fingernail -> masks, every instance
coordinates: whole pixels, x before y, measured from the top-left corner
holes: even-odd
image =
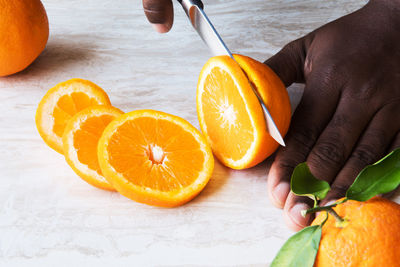
[[[334,204],[337,200],[335,199],[333,200],[331,200],[326,203],[326,207],[327,206]]]
[[[281,182],[273,189],[272,193],[275,203],[276,203],[281,207],[283,207],[287,197],[290,191],[290,186],[289,184],[285,182]]]
[[[309,214],[304,216],[303,218],[302,211],[305,210],[306,210],[310,208],[307,204],[303,203],[298,203],[292,207],[290,211],[290,215],[289,215],[292,221],[301,228],[305,227],[309,220]]]
[[[320,204],[320,206],[328,206],[333,204],[338,200],[336,199],[332,199],[334,200],[330,200],[326,202],[322,201]]]
[[[165,33],[169,31],[169,27],[167,25],[163,24],[151,24],[154,29],[158,32],[161,33]]]

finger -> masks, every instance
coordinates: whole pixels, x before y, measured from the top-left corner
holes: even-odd
[[[396,189],[388,193],[382,195],[383,198],[390,199],[393,197],[398,189],[398,186]]]
[[[400,148],[400,133],[399,131],[393,140],[391,145],[388,151],[387,150],[387,154],[391,152],[396,149]],[[395,194],[398,189],[398,188],[394,190],[393,191],[383,195],[383,197],[391,199],[390,198]]]
[[[313,202],[310,198],[297,196],[292,193],[290,193],[285,204],[284,209],[284,218],[286,223],[288,227],[295,231],[298,231],[310,224],[313,218],[312,214],[307,214],[304,218],[301,214],[301,210],[306,210],[312,207]]]
[[[280,149],[277,154],[275,159],[271,166],[268,176],[268,191],[269,197],[272,203],[279,208],[283,208],[288,194],[290,190],[290,178],[294,168],[300,163],[305,161],[309,152],[314,145],[318,137],[329,121],[336,108],[339,95],[337,91],[329,93],[328,91],[322,90],[317,86],[310,82],[306,87],[301,101],[294,114],[287,137],[285,137],[286,147]],[[324,99],[324,103],[321,103],[320,99]]]
[[[278,75],[286,86],[290,86],[293,82],[304,82],[304,76],[303,72],[306,55],[307,51],[308,43],[310,43],[310,38],[311,37],[307,36],[296,40],[289,43],[285,46],[276,54],[263,63],[267,64],[277,75]]]
[[[356,102],[342,97],[339,103],[336,111],[328,125],[324,130],[308,156],[307,162],[312,173],[318,178],[331,183],[343,166],[357,142],[357,141],[373,116],[374,110],[370,106],[360,102]]]
[[[392,123],[395,121],[400,121],[400,110],[397,105],[391,105],[383,108],[376,114],[369,124],[365,132],[361,137],[344,166],[335,179],[331,186],[331,190],[322,204],[344,197],[347,190],[361,171],[364,168],[368,165],[373,164],[385,155],[391,141],[396,134],[400,127],[397,123]]]
[[[400,148],[400,133],[399,131],[393,140],[391,145],[388,151],[386,152],[389,153],[394,150]],[[396,123],[400,123],[399,121]]]
[[[171,0],[143,0],[143,6],[145,14],[148,20],[158,32],[163,33],[167,32],[171,29],[173,22],[173,6]]]

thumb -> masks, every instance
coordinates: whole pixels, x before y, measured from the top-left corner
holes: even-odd
[[[171,0],[143,0],[143,6],[145,14],[148,20],[152,24],[156,31],[163,33],[167,32],[171,29],[173,22],[173,6]]]
[[[276,54],[264,62],[264,64],[268,65],[282,80],[286,87],[290,86],[294,82],[304,83],[304,64],[307,53],[306,37],[304,37],[291,42],[286,45]]]

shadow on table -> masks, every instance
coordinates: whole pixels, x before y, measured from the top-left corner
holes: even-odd
[[[251,168],[239,171],[231,169],[225,166],[216,159],[215,160],[215,165],[213,174],[208,184],[205,188],[199,195],[199,197],[195,198],[192,203],[200,202],[204,199],[209,198],[210,195],[214,195],[218,194],[232,177],[230,176],[235,175],[234,172],[241,172],[244,177],[248,177],[250,179],[263,179],[267,180],[267,175],[269,171],[271,165],[273,161],[274,155],[263,162]]]
[[[199,198],[207,197],[208,196],[217,193],[225,185],[229,178],[230,174],[233,170],[229,168],[224,166],[223,164],[219,162],[217,158],[213,157],[215,158],[215,164],[212,176],[211,176],[210,180],[204,190],[200,193]]]
[[[76,36],[64,36],[52,36],[49,40],[46,47],[39,57],[29,66],[24,70],[8,77],[12,79],[17,78],[19,79],[26,76],[33,77],[42,77],[51,74],[55,74],[64,72],[68,73],[76,69],[75,66],[80,66],[83,68],[90,65],[96,53],[96,46],[95,42],[89,42],[89,40],[81,41],[74,41],[80,39]]]

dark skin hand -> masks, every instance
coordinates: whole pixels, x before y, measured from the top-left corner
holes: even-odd
[[[301,38],[290,43],[264,63],[273,69],[287,86],[297,82],[305,84],[304,95],[293,116],[289,131],[285,139],[286,147],[278,150],[268,176],[268,193],[273,205],[283,209],[288,227],[298,231],[309,224],[312,219],[309,215],[303,219],[299,211],[309,208],[312,203],[308,198],[296,196],[290,192],[290,177],[296,165],[306,160],[314,176],[330,182],[332,189],[323,204],[342,197],[357,175],[365,166],[375,162],[394,149],[400,147],[400,0],[370,0],[367,5],[357,11],[325,25]],[[143,0],[145,12],[150,22],[157,23],[156,30],[166,32],[171,28],[173,15],[171,0]]]

